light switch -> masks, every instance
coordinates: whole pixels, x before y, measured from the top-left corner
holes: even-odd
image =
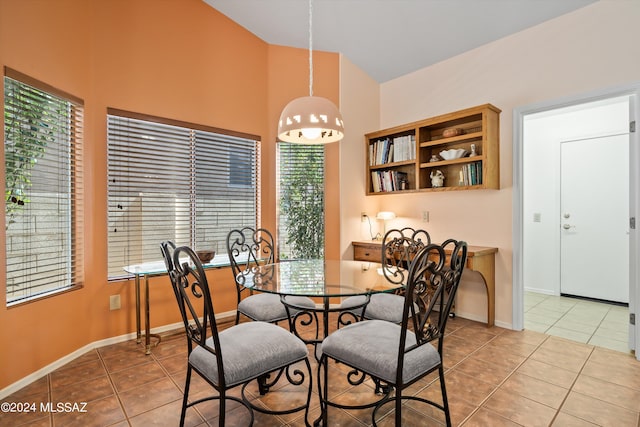
[[[533,222],[541,222],[541,213],[534,213],[533,216]]]

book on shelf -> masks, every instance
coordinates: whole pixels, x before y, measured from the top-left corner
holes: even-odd
[[[408,174],[405,172],[389,170],[383,171],[371,171],[371,183],[373,192],[386,192],[403,190],[403,182],[405,186],[408,185]]]
[[[369,162],[370,166],[380,165],[388,163],[407,161],[415,159],[416,155],[415,135],[406,135],[392,138],[385,138],[377,140],[369,145]]]
[[[468,186],[478,185],[482,184],[482,161],[477,161],[469,164],[462,165],[460,173],[460,180],[459,185]]]

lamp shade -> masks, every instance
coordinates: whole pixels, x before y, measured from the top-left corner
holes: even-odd
[[[376,218],[382,220],[388,220],[395,219],[396,217],[395,213],[390,211],[382,211],[377,213]]]
[[[278,126],[278,138],[285,142],[303,144],[325,144],[341,140],[344,135],[344,127],[341,113],[332,102],[325,98],[313,96],[307,96],[294,99],[286,105],[281,114]]]

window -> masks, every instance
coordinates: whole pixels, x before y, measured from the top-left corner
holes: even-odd
[[[259,190],[258,186],[259,142],[257,137],[237,134],[190,124],[110,109],[108,116],[108,272],[110,280],[126,276],[123,266],[161,260],[160,243],[164,240],[172,240],[179,245],[188,245],[196,249],[215,249],[218,259],[226,257],[226,236],[231,229],[246,226],[255,227],[259,220]]]
[[[82,101],[5,67],[4,87],[5,177],[6,298],[7,304],[13,304],[81,286],[83,281],[82,177]]]
[[[279,197],[278,218],[278,250],[280,259],[322,258],[324,254],[324,147],[320,145],[303,145],[278,142],[278,193]]]

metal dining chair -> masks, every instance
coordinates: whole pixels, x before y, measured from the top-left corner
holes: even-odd
[[[386,279],[393,283],[400,284],[406,284],[409,264],[421,248],[430,244],[431,240],[429,233],[423,229],[406,228],[389,230],[383,237],[381,254],[382,272]],[[380,293],[371,295],[369,303],[362,308],[352,310],[352,307],[362,306],[365,302],[365,296],[356,296],[345,299],[341,304],[342,309],[361,319],[374,319],[385,320],[396,324],[401,322],[404,303],[404,298],[401,293]],[[345,316],[340,316],[341,323],[348,323],[349,318]]]
[[[321,403],[322,425],[328,426],[328,407],[350,408],[346,405],[328,399],[329,382],[328,363],[330,359],[354,369],[348,375],[351,384],[364,384],[364,374],[369,376],[376,382],[384,382],[388,387],[388,392],[378,401],[355,407],[359,409],[373,407],[372,416],[373,425],[376,426],[376,414],[383,405],[392,401],[395,411],[394,417],[396,426],[401,426],[403,400],[409,400],[425,403],[443,411],[446,425],[452,425],[446,390],[443,364],[445,329],[449,315],[466,261],[468,244],[450,239],[441,245],[430,244],[418,250],[410,263],[407,274],[407,283],[401,320],[399,324],[381,320],[365,320],[353,323],[335,331],[324,340],[321,347],[322,356],[318,373],[318,387]],[[443,404],[422,397],[403,393],[408,387],[435,370],[438,371]],[[453,246],[448,264],[445,248],[450,245]]]
[[[241,314],[253,320],[275,323],[285,320],[289,320],[298,310],[291,308],[289,314],[279,295],[266,293],[252,293],[249,283],[258,268],[262,265],[270,264],[275,262],[275,248],[273,236],[269,231],[263,228],[256,229],[249,227],[229,231],[227,238],[227,250],[231,265],[237,292],[237,308],[235,324],[239,323]],[[299,307],[311,310],[315,309],[315,302],[308,297],[292,296],[287,296],[288,307]]]
[[[186,246],[175,248],[172,242],[162,242],[161,250],[169,271],[171,282],[185,328],[188,348],[187,369],[181,413],[180,426],[184,425],[187,408],[210,400],[219,400],[219,425],[224,427],[228,400],[243,404],[250,414],[250,425],[253,425],[254,411],[275,415],[283,415],[305,410],[305,424],[310,425],[307,420],[312,387],[312,376],[307,347],[303,341],[287,330],[274,324],[257,321],[238,324],[219,332],[209,284],[200,260],[194,251]],[[256,379],[259,383],[271,376],[275,377],[269,386],[274,385],[283,377],[296,387],[303,387],[306,393],[306,399],[301,405],[295,406],[286,401],[286,408],[273,410],[253,404],[246,396],[245,389],[250,382]],[[193,371],[201,377],[216,390],[217,394],[189,401],[189,395]],[[227,393],[233,388],[241,386],[240,397]],[[279,393],[277,389],[269,393]]]

